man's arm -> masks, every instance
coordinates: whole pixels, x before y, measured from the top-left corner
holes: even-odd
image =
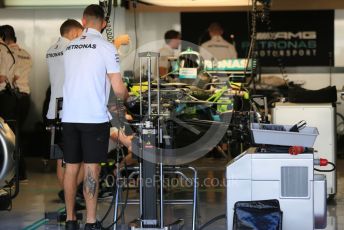
[[[120,73],[111,73],[107,74],[111,83],[112,89],[113,89],[116,96],[124,101],[126,101],[129,95],[126,87],[123,81]]]
[[[3,56],[2,56],[4,52],[1,48],[0,46],[0,71],[3,70],[5,70],[4,60]],[[1,71],[0,74],[0,83],[6,82],[4,81],[7,79],[5,75],[5,73],[4,75]]]

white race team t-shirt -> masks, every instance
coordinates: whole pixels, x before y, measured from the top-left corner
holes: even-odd
[[[63,55],[66,48],[71,41],[63,37],[60,37],[57,42],[48,49],[46,56],[48,66],[49,78],[51,86],[51,93],[48,111],[46,117],[49,119],[56,119],[56,98],[59,98],[63,96],[63,92],[64,74],[64,60]]]
[[[110,117],[108,113],[107,105],[110,91],[110,83],[107,74],[120,72],[119,57],[114,46],[103,38],[100,32],[94,29],[86,28],[81,37],[72,41],[67,47],[64,54],[65,78],[63,89],[63,109],[62,122],[71,123],[103,123],[109,121]]]
[[[214,58],[218,61],[220,61],[226,59],[233,59],[237,58],[237,53],[235,47],[220,36],[215,36],[210,40],[206,42],[201,45],[200,54],[205,60],[210,60]]]

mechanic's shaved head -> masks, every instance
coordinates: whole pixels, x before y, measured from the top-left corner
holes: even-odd
[[[87,6],[84,11],[83,14],[83,23],[84,27],[92,28],[96,29],[100,31],[106,26],[105,17],[105,13],[102,7],[98,5],[94,4],[90,4],[92,5]]]

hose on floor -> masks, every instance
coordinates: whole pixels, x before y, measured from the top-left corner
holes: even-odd
[[[222,215],[217,216],[213,218],[204,224],[198,229],[201,230],[205,228],[219,220],[224,219],[226,219],[226,214],[222,214]]]

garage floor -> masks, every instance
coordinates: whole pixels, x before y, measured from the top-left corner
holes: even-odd
[[[57,193],[59,189],[53,168],[45,167],[41,159],[35,158],[27,159],[29,170],[29,182],[21,185],[21,190],[19,196],[13,201],[13,208],[11,212],[4,211],[0,212],[0,229],[31,229],[64,229],[64,227],[55,222],[44,219],[44,213],[60,210],[64,207],[57,197]],[[200,222],[203,224],[214,217],[225,213],[226,200],[225,187],[206,186],[208,188],[200,187]],[[338,160],[337,164],[338,174],[338,192],[334,200],[328,204],[328,230],[344,230],[344,160]],[[198,170],[201,178],[218,178],[220,182],[224,177],[225,159],[204,158],[193,164]],[[168,223],[180,218],[185,219],[185,229],[191,229],[191,206],[167,206],[165,212],[165,222]],[[192,195],[190,189],[175,189],[169,190],[169,194],[177,198],[186,198]],[[138,206],[131,205],[126,208],[125,220],[130,221],[138,217]],[[99,206],[99,219],[103,216],[111,200],[102,200]],[[226,229],[225,224],[225,220],[221,220],[205,229],[211,229],[222,230]],[[138,192],[134,189],[130,191],[130,197],[138,197]],[[106,227],[112,222],[109,217],[105,222]]]

